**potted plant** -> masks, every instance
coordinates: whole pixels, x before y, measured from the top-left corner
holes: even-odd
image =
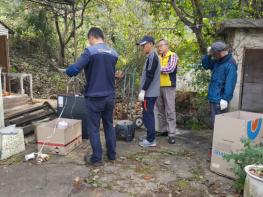
[[[262,197],[263,195],[263,165],[249,165],[245,167],[245,171],[247,175],[246,177],[244,191],[244,197]]]

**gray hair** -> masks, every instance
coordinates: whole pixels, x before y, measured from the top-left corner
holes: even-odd
[[[167,45],[169,45],[169,42],[165,39],[160,39],[158,42],[158,43],[162,41]]]

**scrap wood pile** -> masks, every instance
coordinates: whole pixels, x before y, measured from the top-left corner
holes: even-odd
[[[206,128],[210,127],[209,109],[209,105],[206,96],[202,96],[195,92],[191,92],[177,91],[176,96],[176,106],[177,122],[177,126],[182,128],[197,129]],[[122,70],[117,71],[115,76],[116,80],[116,104],[115,109],[114,118],[118,120],[123,120],[125,119],[134,120],[138,117],[142,117],[142,109],[141,102],[137,101],[138,92],[137,92],[134,84],[132,84],[133,80],[131,73],[135,70],[131,70],[120,71]]]
[[[210,119],[209,113],[210,115],[209,105],[206,96],[201,96],[199,95],[195,92],[187,92],[177,91],[176,100],[176,105],[177,123],[179,127],[188,128],[206,128],[210,127]]]
[[[142,115],[141,102],[133,102],[129,104],[119,101],[119,102],[117,101],[115,105],[115,107],[114,118],[118,120],[123,120],[128,119],[133,120],[133,119]]]
[[[135,88],[135,76],[136,68],[135,70],[132,66],[128,67],[124,70],[120,70],[116,71],[115,77],[116,85],[116,103],[115,107],[114,118],[118,120],[124,120],[126,119],[133,120],[138,117],[142,115],[141,102],[137,101],[137,95],[138,93],[136,92],[137,88]]]

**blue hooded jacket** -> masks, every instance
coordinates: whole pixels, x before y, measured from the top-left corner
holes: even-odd
[[[118,54],[114,50],[103,43],[86,48],[85,50],[76,62],[76,63],[69,66],[66,70],[66,74],[71,77],[77,75],[84,68],[86,78],[85,95],[87,97],[98,97],[115,96],[115,66],[117,62],[118,58]]]
[[[235,87],[237,80],[237,65],[233,57],[232,58],[232,54],[229,54],[223,58],[219,60],[215,60],[211,59],[211,56],[205,55],[202,61],[202,66],[206,69],[210,69],[212,73],[211,80],[209,85],[208,94],[208,98],[210,102],[215,103],[219,103],[221,99],[225,100],[229,102],[232,98]]]

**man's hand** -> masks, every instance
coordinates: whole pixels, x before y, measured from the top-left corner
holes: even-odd
[[[223,110],[227,108],[228,106],[228,102],[225,100],[221,99],[220,102],[220,109]]]
[[[141,90],[138,97],[138,100],[142,102],[144,101],[145,93],[145,91],[143,90]]]

